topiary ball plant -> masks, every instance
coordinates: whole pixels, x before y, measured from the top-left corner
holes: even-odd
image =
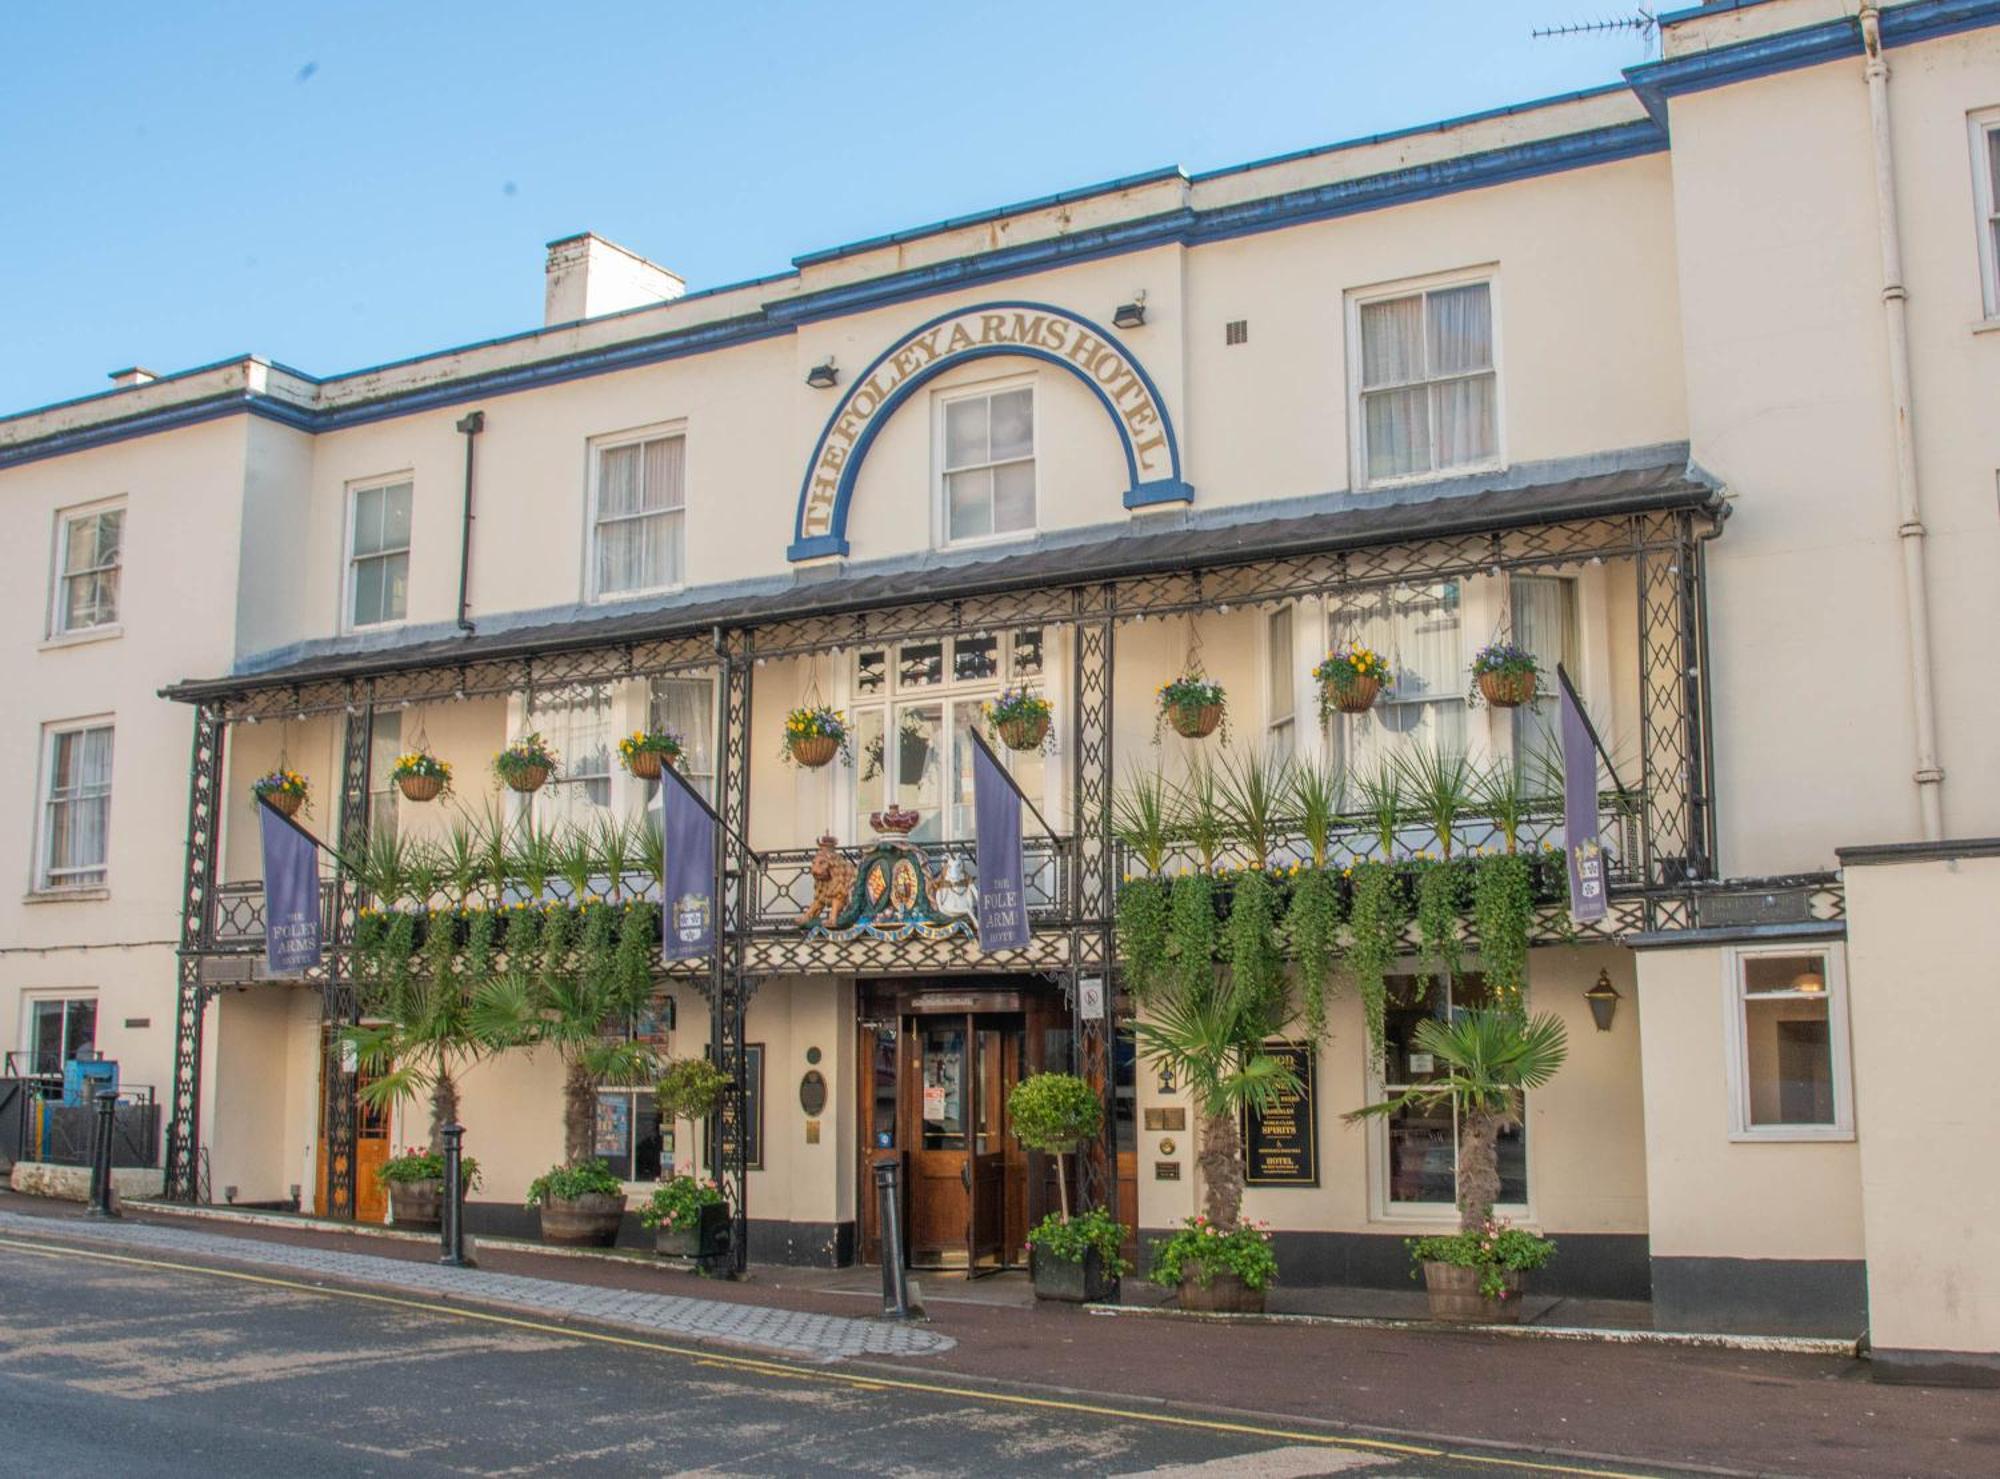
[[[1058,1188],[1064,1219],[1069,1218],[1067,1179],[1061,1159],[1102,1134],[1104,1111],[1102,1099],[1082,1077],[1064,1073],[1033,1074],[1017,1085],[1008,1098],[1008,1115],[1015,1136],[1028,1148],[1055,1155],[1058,1159]]]

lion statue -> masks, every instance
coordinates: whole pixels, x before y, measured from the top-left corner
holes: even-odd
[[[856,866],[838,850],[837,839],[831,835],[824,835],[818,841],[818,849],[810,864],[810,875],[814,882],[814,893],[810,904],[798,920],[802,927],[810,927],[816,920],[826,927],[833,927],[848,904],[857,873]]]

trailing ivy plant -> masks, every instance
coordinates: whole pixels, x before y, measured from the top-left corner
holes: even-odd
[[[505,927],[502,936],[502,948],[510,968],[522,968],[538,953],[543,914],[539,908],[519,906],[507,911]]]
[[[1120,889],[1116,924],[1119,954],[1128,985],[1137,999],[1143,1001],[1163,982],[1167,968],[1170,924],[1169,884],[1163,879],[1151,877],[1128,880]]]
[[[1316,866],[1296,874],[1284,930],[1292,953],[1297,962],[1302,1000],[1309,1036],[1316,1042],[1326,1034],[1327,989],[1338,958],[1338,939],[1342,918],[1342,896],[1332,873]]]
[[[1230,911],[1222,933],[1223,952],[1233,972],[1236,989],[1255,1010],[1269,1011],[1273,1017],[1284,990],[1283,960],[1278,942],[1278,897],[1270,878],[1260,869],[1249,869],[1235,878]]]
[[[600,903],[591,903],[583,910],[583,925],[578,950],[577,972],[584,982],[597,986],[611,982],[617,917],[611,906]]]
[[[650,994],[651,986],[650,958],[652,945],[658,937],[657,917],[654,905],[644,900],[634,900],[626,903],[619,921],[617,943],[611,966],[617,992],[622,996],[644,997]]]
[[[1527,859],[1512,854],[1482,859],[1474,872],[1472,909],[1485,979],[1496,1005],[1519,1011],[1524,1005],[1530,928],[1534,910],[1530,869]]]
[[[1213,880],[1205,873],[1189,873],[1174,879],[1170,897],[1170,922],[1171,962],[1168,968],[1169,983],[1185,997],[1206,989],[1213,978],[1213,963],[1218,943]]]
[[[1363,862],[1352,869],[1353,894],[1349,922],[1351,940],[1347,962],[1364,1008],[1364,1016],[1372,1050],[1379,1058],[1383,1045],[1388,971],[1400,952],[1405,916],[1395,868],[1382,862]]]
[[[1420,966],[1429,977],[1443,985],[1458,975],[1462,959],[1458,925],[1464,897],[1463,875],[1459,867],[1448,861],[1425,860],[1415,863],[1416,920],[1418,928]]]

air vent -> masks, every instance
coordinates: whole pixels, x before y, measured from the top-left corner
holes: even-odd
[[[1241,345],[1247,342],[1248,334],[1247,320],[1234,320],[1228,322],[1225,327],[1225,343],[1229,346]]]

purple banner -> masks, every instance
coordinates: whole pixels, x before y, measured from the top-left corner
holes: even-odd
[[[258,806],[261,831],[265,904],[265,974],[274,977],[296,976],[322,963],[322,938],[316,841],[300,827],[261,801]]]
[[[1599,834],[1596,751],[1590,728],[1572,688],[1566,680],[1560,684],[1560,730],[1564,784],[1564,838],[1568,872],[1571,918],[1580,924],[1603,919],[1608,907],[1604,859]]]
[[[715,949],[718,894],[716,883],[716,822],[702,802],[671,767],[665,769],[660,787],[664,852],[664,894],[662,904],[662,955],[671,961],[706,956]]]
[[[1011,781],[986,746],[975,742],[972,746],[975,801],[978,886],[977,917],[980,945],[987,952],[1027,947],[1030,939],[1030,927],[1025,903],[1021,830],[1022,802]]]

